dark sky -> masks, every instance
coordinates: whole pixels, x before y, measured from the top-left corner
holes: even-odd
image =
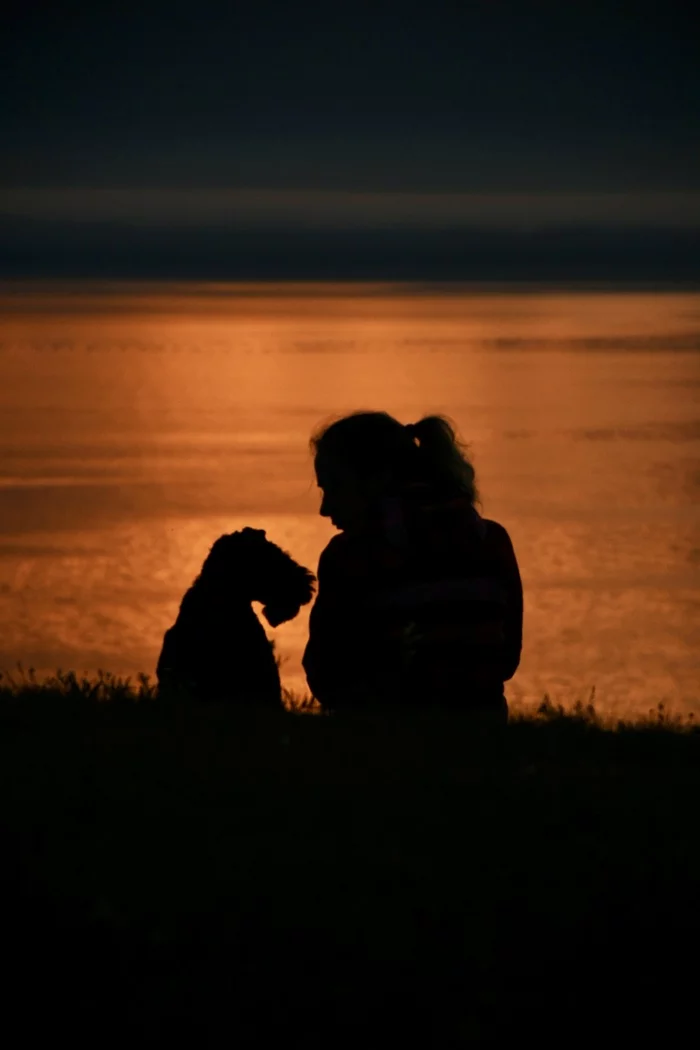
[[[659,194],[700,192],[700,40],[690,3],[515,3],[456,0],[423,4],[267,3],[261,0],[220,4],[39,3],[25,0],[6,6],[0,38],[0,190],[37,190],[37,216],[47,217],[42,188],[325,191],[373,193],[490,194]],[[17,235],[16,195],[7,194],[1,215]],[[118,210],[110,218],[129,220]]]
[[[528,4],[450,2],[413,6],[401,3],[364,7],[340,3],[203,3],[156,5],[103,2],[44,4],[21,0],[6,17],[2,35],[1,168],[5,184],[170,184],[462,190],[481,189],[700,188],[700,47],[691,4]]]

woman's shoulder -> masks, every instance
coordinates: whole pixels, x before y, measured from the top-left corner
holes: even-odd
[[[487,542],[491,545],[496,547],[512,549],[513,546],[510,534],[506,527],[501,523],[495,520],[486,518],[482,518],[484,533]]]
[[[508,530],[499,522],[495,520],[486,518],[481,519],[483,524],[485,536],[492,541],[501,542],[511,542]]]
[[[490,557],[504,569],[511,574],[518,572],[517,559],[512,541],[509,532],[501,523],[491,519],[482,519],[484,526],[484,542]]]

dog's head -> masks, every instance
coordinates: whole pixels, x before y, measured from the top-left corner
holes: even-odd
[[[313,598],[315,578],[314,574],[293,560],[291,556],[266,538],[265,531],[247,527],[240,531],[221,536],[213,545],[203,566],[199,579],[206,585],[236,589],[249,601],[260,601],[263,605],[263,614],[273,628],[295,617],[302,606]]]
[[[288,553],[269,541],[265,540],[266,548],[265,556],[259,564],[261,571],[254,582],[254,599],[263,603],[263,614],[271,626],[275,627],[296,617],[302,606],[308,604],[313,597],[315,586],[315,576],[310,570],[296,562]]]

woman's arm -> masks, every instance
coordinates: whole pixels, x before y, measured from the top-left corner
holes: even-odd
[[[345,537],[339,536],[332,540],[320,556],[317,574],[317,595],[309,617],[309,638],[302,661],[308,684],[312,693],[324,706],[333,707],[351,703],[363,677],[359,671],[364,656],[360,639],[362,578],[353,567],[347,556]]]

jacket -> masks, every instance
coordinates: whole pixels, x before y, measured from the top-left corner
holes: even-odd
[[[517,670],[522,649],[523,595],[518,564],[509,535],[501,524],[481,517],[466,498],[439,499],[424,486],[415,486],[400,496],[384,501],[374,525],[361,535],[340,534],[332,539],[319,558],[317,597],[310,614],[309,640],[302,660],[310,689],[321,703],[331,708],[404,704],[438,704],[461,708],[504,705],[503,685]]]

